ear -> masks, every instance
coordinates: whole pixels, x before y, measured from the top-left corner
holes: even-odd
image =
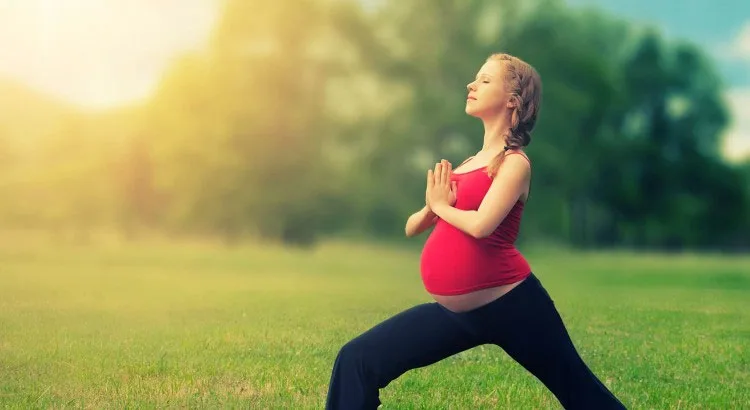
[[[515,104],[516,99],[512,96],[510,96],[507,101],[506,106],[509,110],[510,109],[516,108],[516,102]]]

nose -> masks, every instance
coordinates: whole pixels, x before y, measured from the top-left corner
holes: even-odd
[[[468,91],[475,91],[475,83],[473,82],[470,83],[466,85]]]

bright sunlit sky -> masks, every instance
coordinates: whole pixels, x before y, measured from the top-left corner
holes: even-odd
[[[160,77],[173,58],[186,51],[203,47],[218,16],[220,0],[0,0],[0,76],[16,79],[34,88],[83,107],[92,108],[107,108],[146,98],[152,92]],[[685,38],[704,46],[716,59],[718,67],[730,88],[727,96],[736,120],[728,134],[726,150],[731,157],[743,153],[750,154],[750,2],[729,0],[683,0],[678,8],[669,0],[566,0],[572,4],[595,4],[631,20],[656,23],[668,36]],[[378,0],[360,0],[367,3]]]
[[[219,0],[0,0],[0,76],[9,76],[41,90],[84,107],[99,108],[113,106],[147,97],[172,59],[183,52],[203,47],[217,18]]]

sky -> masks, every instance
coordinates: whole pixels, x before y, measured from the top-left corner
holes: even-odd
[[[187,51],[201,49],[205,44],[218,17],[220,0],[0,0],[0,76],[12,78],[84,108],[107,108],[147,98],[158,83],[161,75],[174,59]],[[750,0],[712,0],[564,0],[573,6],[591,5],[603,8],[623,18],[639,24],[654,24],[670,38],[690,40],[703,46],[715,59],[717,67],[728,87],[726,98],[732,111],[734,121],[727,133],[725,151],[730,158],[750,155]]]
[[[185,52],[203,48],[219,12],[217,0],[0,0],[0,76],[21,80],[28,85],[85,108],[107,108],[147,98],[172,60]]]
[[[729,159],[737,159],[750,156],[750,0],[565,0],[570,4],[576,6],[596,6],[622,18],[638,24],[655,26],[670,39],[690,41],[699,45],[714,58],[717,69],[722,76],[727,87],[726,99],[732,113],[733,121],[726,133],[724,152]]]

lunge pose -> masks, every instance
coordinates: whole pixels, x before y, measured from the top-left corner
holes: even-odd
[[[530,143],[541,100],[541,80],[535,69],[524,61],[506,54],[494,54],[488,58],[468,87],[466,113],[483,121],[485,131],[482,149],[454,169],[445,159],[426,172],[426,205],[408,218],[405,229],[407,237],[417,235],[434,226],[425,244],[421,258],[421,276],[426,290],[435,301],[415,306],[384,321],[346,343],[340,350],[333,365],[326,406],[330,410],[375,409],[380,404],[379,391],[407,371],[430,365],[455,354],[483,344],[496,344],[545,385],[566,409],[624,409],[623,405],[599,380],[580,357],[552,300],[515,244],[524,207],[529,195],[531,164],[523,149]]]

